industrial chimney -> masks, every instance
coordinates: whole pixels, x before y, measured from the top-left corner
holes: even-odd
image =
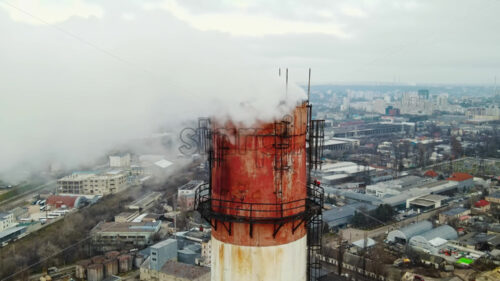
[[[221,124],[215,121],[210,124],[205,133],[210,170],[210,182],[196,193],[196,208],[212,227],[212,256],[211,281],[229,280],[234,281],[260,280],[264,281],[315,280],[319,271],[319,261],[316,254],[320,247],[321,229],[321,210],[323,202],[323,192],[317,181],[311,180],[311,169],[317,168],[320,164],[324,122],[311,119],[311,106],[306,101],[295,108],[292,114],[274,122],[257,124],[254,128],[245,128],[231,122]]]

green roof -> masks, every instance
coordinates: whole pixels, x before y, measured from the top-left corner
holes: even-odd
[[[460,264],[465,264],[469,265],[474,262],[473,261],[473,260],[466,258],[463,257],[461,258],[456,262]]]

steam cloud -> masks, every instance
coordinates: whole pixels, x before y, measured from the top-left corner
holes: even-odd
[[[280,117],[306,95],[302,89],[290,82],[286,100],[284,77],[278,77],[276,69],[263,71],[263,63],[255,58],[238,52],[239,47],[227,35],[196,31],[164,13],[138,14],[132,22],[112,14],[99,19],[71,19],[55,28],[47,25],[32,26],[7,20],[6,15],[0,12],[0,33],[5,38],[0,45],[0,98],[0,126],[1,136],[0,179],[19,179],[23,172],[42,170],[54,162],[71,167],[94,160],[119,144],[157,132],[159,128],[178,129],[188,120],[203,116],[229,117],[238,122],[253,123],[256,119],[265,120]],[[285,105],[277,107],[285,99]]]

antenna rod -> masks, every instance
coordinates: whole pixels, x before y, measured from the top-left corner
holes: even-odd
[[[307,94],[308,98],[308,102],[309,102],[310,96],[310,89],[311,73],[311,68],[309,68],[309,72],[308,85],[308,90]]]
[[[279,68],[279,77],[281,77],[281,68]]]
[[[288,85],[288,68],[286,68],[286,97],[287,99]]]

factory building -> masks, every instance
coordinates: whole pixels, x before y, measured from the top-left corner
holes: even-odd
[[[143,247],[152,244],[153,235],[159,231],[161,226],[161,221],[155,222],[129,222],[125,223],[111,222],[102,222],[95,226],[91,231],[92,239],[92,243],[94,247],[103,251],[107,251],[130,247],[130,248],[137,247]]]
[[[158,192],[150,192],[145,194],[141,197],[129,204],[127,207],[130,210],[136,210],[140,211],[145,210],[149,208],[154,205],[154,203],[158,201],[162,197],[162,193]]]
[[[430,230],[425,232],[421,234],[413,236],[409,241],[409,245],[413,247],[417,247],[418,248],[423,249],[433,254],[437,253],[439,247],[447,243],[447,240],[454,240],[458,238],[458,235],[455,229],[448,225],[443,225]]]
[[[363,209],[368,212],[376,209],[376,206],[370,204],[358,203],[351,204],[339,207],[334,207],[331,209],[323,212],[323,221],[327,224],[330,229],[337,229],[346,227],[351,219],[355,214],[356,210]]]
[[[411,224],[400,229],[394,230],[388,233],[387,240],[389,242],[395,243],[406,244],[413,236],[419,235],[428,231],[434,227],[430,221],[422,221],[420,222]]]
[[[62,178],[57,181],[59,193],[68,194],[100,195],[105,195],[121,191],[128,187],[127,178],[127,174],[123,171],[119,170],[110,171],[101,173],[96,173],[90,172],[86,173],[79,172]]]

